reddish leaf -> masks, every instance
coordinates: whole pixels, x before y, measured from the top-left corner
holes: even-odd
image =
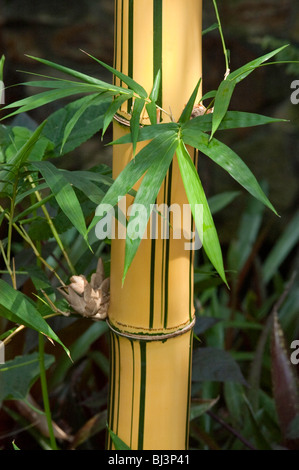
[[[286,445],[292,448],[297,447],[298,442],[292,441],[288,441],[287,436],[289,427],[291,423],[295,418],[299,411],[299,406],[298,383],[287,352],[283,332],[279,323],[277,312],[273,313],[273,320],[271,346],[272,376],[273,393],[280,426]]]

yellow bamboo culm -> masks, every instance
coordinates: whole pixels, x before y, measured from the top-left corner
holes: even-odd
[[[111,328],[111,366],[108,423],[110,429],[132,449],[186,449],[188,445],[192,344],[192,327],[194,323],[193,290],[193,251],[185,248],[188,241],[185,230],[192,229],[192,221],[186,222],[183,209],[188,203],[175,156],[156,200],[160,215],[156,221],[156,234],[154,238],[150,222],[122,286],[125,249],[125,241],[120,235],[120,226],[116,227],[116,238],[112,240],[111,257],[109,324]],[[201,26],[202,0],[115,0],[115,68],[131,77],[139,83],[150,93],[157,71],[161,69],[162,83],[158,104],[167,114],[163,113],[163,122],[172,119],[176,122],[201,76]],[[113,179],[117,176],[132,158],[132,145],[126,144],[113,146]],[[120,120],[129,119],[132,103],[125,103],[113,123],[114,140],[130,131]],[[127,197],[120,202],[120,209],[126,213],[133,198]],[[170,212],[170,223],[169,236],[165,237],[168,208],[177,209]],[[107,448],[113,448],[113,443],[108,435]],[[138,144],[137,151],[141,149],[147,142]],[[193,149],[188,149],[191,156],[195,158]],[[116,78],[116,85],[123,84]],[[147,124],[145,115],[142,124]]]

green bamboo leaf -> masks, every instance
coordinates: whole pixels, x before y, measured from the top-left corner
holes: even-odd
[[[15,108],[17,107],[18,109],[1,119],[6,119],[13,116],[18,114],[27,112],[40,107],[48,104],[55,101],[74,95],[84,93],[89,93],[97,91],[97,87],[95,86],[80,84],[70,87],[66,89],[56,89],[40,93],[23,99],[12,103],[4,107],[3,109]]]
[[[236,83],[237,82],[226,79],[222,81],[218,89],[216,94],[214,106],[214,110],[212,114],[212,128],[210,140],[217,130],[226,113],[228,109],[229,105]]]
[[[45,126],[46,122],[43,122],[32,134],[30,138],[27,141],[16,153],[9,161],[10,167],[13,167],[14,171],[8,171],[4,169],[0,171],[0,191],[3,191],[8,182],[12,180],[15,176],[16,172],[20,167],[28,158],[30,154],[38,140]]]
[[[39,355],[35,351],[35,353],[18,356],[13,359],[8,361],[4,364],[0,364],[1,387],[0,388],[0,405],[5,399],[21,400],[25,400],[30,389],[40,375],[40,368]],[[48,369],[53,363],[55,359],[54,356],[46,354],[45,357],[45,368]]]
[[[116,450],[131,450],[129,446],[121,439],[108,427],[108,430],[114,445]]]
[[[143,110],[145,104],[145,100],[141,99],[135,99],[131,118],[130,123],[131,134],[133,147],[133,157],[135,157],[136,148],[137,144],[140,127],[140,117]]]
[[[150,101],[151,102],[146,104],[146,109],[148,113],[151,124],[153,125],[157,124],[157,110],[156,103],[159,97],[161,81],[161,70],[159,69],[155,77],[153,87],[149,96]]]
[[[209,27],[202,31],[202,36],[203,36],[208,33],[216,29],[219,29],[219,24],[217,23],[215,23],[213,24]]]
[[[238,128],[244,128],[258,126],[275,123],[282,122],[288,122],[284,119],[274,118],[270,117],[253,113],[234,111],[227,111],[220,124],[219,125],[218,130],[224,130]],[[185,123],[182,127],[184,129],[188,129],[197,130],[205,132],[210,132],[212,127],[212,113],[201,116],[198,116]]]
[[[194,90],[189,99],[187,104],[184,109],[179,119],[179,123],[183,124],[184,123],[189,121],[191,116],[195,101],[197,97],[198,91],[201,81],[201,79],[200,78]]]
[[[158,100],[160,90],[161,80],[161,70],[159,69],[155,77],[153,87],[149,96],[149,99],[155,102]]]
[[[0,279],[0,297],[1,315],[14,323],[18,323],[41,333],[50,338],[61,345],[69,356],[69,351],[60,340],[56,334],[40,314],[31,300],[21,292],[14,289],[7,283]]]
[[[138,138],[138,142],[143,141],[150,140],[156,137],[161,134],[165,133],[169,131],[173,131],[178,132],[180,127],[178,123],[169,122],[171,123],[160,123],[152,125],[144,126],[139,129]],[[130,132],[116,140],[111,142],[110,145],[117,145],[121,144],[132,143],[132,137]]]
[[[112,207],[116,206],[119,201],[119,199],[126,195],[154,162],[158,159],[160,159],[161,151],[165,146],[165,141],[174,137],[177,133],[173,131],[169,131],[157,136],[157,137],[152,140],[143,148],[137,153],[136,157],[129,162],[115,180],[114,182],[107,192],[102,201],[101,204],[111,205]],[[95,216],[88,228],[87,233],[94,227],[101,218],[100,216]]]
[[[213,215],[223,209],[233,201],[236,197],[240,195],[240,191],[228,191],[213,196],[208,199],[208,201],[211,212]]]
[[[62,139],[61,149],[60,153],[62,153],[64,146],[75,126],[81,117],[89,107],[94,106],[95,106],[102,103],[107,97],[106,93],[103,93],[99,94],[93,94],[88,96],[82,103],[82,104],[77,110],[72,117],[68,122],[65,128],[64,132],[63,141]]]
[[[81,51],[86,54],[91,58],[100,64],[109,71],[111,72],[116,76],[123,82],[132,90],[136,93],[142,98],[147,98],[147,95],[148,96],[146,91],[143,87],[130,77],[126,75],[112,67],[106,64],[100,60],[94,57],[90,54],[84,51]]]
[[[105,98],[103,96],[103,101],[96,105],[92,103],[87,107],[85,111],[79,118],[67,140],[65,143],[63,149],[61,146],[64,139],[65,131],[66,127],[73,117],[86,101],[89,102],[89,96],[84,96],[84,97],[76,100],[70,103],[51,114],[47,119],[47,122],[43,131],[43,135],[47,137],[53,144],[54,148],[51,152],[51,156],[57,157],[69,152],[78,147],[90,138],[103,127],[103,120],[106,112],[112,101],[111,97]]]
[[[214,161],[226,171],[241,185],[252,195],[263,203],[277,215],[277,213],[273,206],[264,193],[252,172],[236,153],[224,144],[214,138],[211,142],[205,133],[187,129],[182,131],[182,135],[184,142],[198,149]]]
[[[137,210],[137,217],[131,216],[127,228],[126,246],[124,268],[123,281],[134,258],[144,233],[157,196],[163,181],[174,155],[178,143],[177,134],[172,133],[170,137],[164,141],[163,146],[157,145],[157,157],[153,160],[142,181],[135,198],[133,208],[141,208],[141,210]],[[138,226],[138,232],[137,237],[132,227]],[[138,221],[136,224],[136,218]]]
[[[80,233],[84,236],[86,232],[86,226],[84,216],[81,207],[74,190],[62,171],[58,169],[51,163],[47,161],[42,162],[32,162],[32,164],[42,175],[46,181],[55,197],[58,204],[64,213]]]
[[[39,58],[29,55],[26,56],[41,63],[54,69],[71,76],[85,83],[95,85],[103,91],[111,91],[117,93],[115,94],[122,93],[130,93],[130,91],[123,88],[105,82],[94,77],[89,76],[80,72],[53,62],[45,59]]]
[[[131,95],[120,95],[114,99],[104,115],[104,121],[103,126],[102,135],[103,137],[105,133],[115,114],[124,102],[133,97],[133,93],[129,94]]]
[[[199,234],[202,234],[202,243],[205,251],[208,257],[223,281],[227,284],[224,269],[221,249],[218,237],[214,223],[206,197],[202,185],[195,167],[185,146],[183,141],[180,141],[176,152],[180,170],[185,189],[191,209],[192,214]],[[195,206],[202,204],[203,210],[202,214],[203,220],[201,220]]]
[[[237,83],[238,83],[248,76],[251,73],[262,64],[267,61],[271,58],[276,55],[288,46],[289,45],[285,45],[283,46],[278,48],[258,58],[253,60],[241,67],[230,73],[229,77],[228,75],[228,80],[234,80],[236,84]]]

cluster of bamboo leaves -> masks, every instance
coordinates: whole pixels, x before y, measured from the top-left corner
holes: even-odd
[[[80,272],[80,254],[86,260],[85,268],[92,265],[88,261],[89,245],[95,250],[97,245],[92,229],[98,220],[94,215],[95,207],[102,203],[116,205],[119,197],[128,193],[139,179],[144,177],[134,199],[148,208],[148,215],[173,158],[177,158],[191,209],[197,204],[204,204],[204,248],[208,258],[221,277],[210,279],[211,271],[207,266],[208,279],[201,268],[195,272],[195,290],[200,292],[201,303],[206,305],[206,313],[223,312],[223,317],[204,325],[204,317],[197,324],[196,335],[207,330],[208,348],[197,348],[194,357],[194,399],[196,399],[196,384],[211,380],[222,372],[221,380],[225,383],[225,399],[238,433],[243,430],[242,406],[247,405],[249,415],[245,436],[254,435],[256,448],[271,448],[273,437],[268,441],[259,428],[262,418],[255,413],[260,411],[258,400],[266,410],[268,418],[273,409],[273,401],[259,395],[258,371],[261,375],[263,350],[259,348],[251,357],[253,372],[249,380],[255,386],[249,405],[244,397],[245,384],[244,377],[234,362],[224,354],[224,339],[221,323],[241,330],[259,330],[259,320],[264,318],[275,298],[269,298],[256,315],[256,322],[243,321],[242,312],[237,313],[234,324],[229,323],[229,312],[220,303],[212,284],[219,285],[219,278],[226,281],[220,245],[212,215],[236,195],[229,194],[207,200],[200,178],[185,146],[194,147],[218,164],[263,205],[275,211],[255,177],[237,154],[215,137],[217,131],[265,124],[278,121],[269,117],[244,112],[228,111],[234,86],[284,48],[279,48],[229,74],[216,90],[203,97],[203,101],[210,100],[208,106],[214,106],[214,113],[190,119],[198,88],[198,82],[178,122],[156,122],[156,101],[160,84],[159,73],[149,97],[143,88],[128,77],[107,66],[127,87],[117,87],[42,59],[36,59],[70,76],[75,80],[45,79],[27,85],[44,87],[50,90],[9,105],[5,109],[17,108],[10,116],[26,112],[61,98],[84,93],[88,94],[58,111],[34,130],[12,125],[0,125],[0,157],[1,161],[0,182],[1,197],[9,203],[0,207],[0,223],[7,223],[8,235],[1,243],[1,253],[7,269],[0,281],[1,316],[17,325],[30,328],[60,344],[69,355],[68,350],[48,323],[48,318],[53,316],[53,304],[65,310],[66,304],[57,302],[55,290],[42,268],[62,284],[66,274],[58,264],[53,267],[42,246],[43,240],[54,240],[69,273]],[[105,133],[117,110],[128,99],[135,100],[130,122],[131,133],[112,144],[132,143],[134,158],[114,182],[107,168],[101,165],[89,171],[70,171],[58,168],[48,160],[68,153],[97,132]],[[44,355],[42,346],[37,354],[25,355],[0,368],[7,378],[5,387],[1,389],[0,402],[11,397],[24,400],[34,380],[43,375],[41,365],[46,369],[53,363],[53,356]],[[267,285],[299,238],[297,214],[270,254],[263,267],[263,284]],[[247,213],[241,221],[238,250],[238,265],[227,267],[242,270],[257,233],[252,234],[248,227],[258,228],[261,220],[260,205],[256,211],[249,211],[250,216],[259,220],[248,224]],[[80,358],[90,343],[105,332],[105,324],[91,326],[72,349],[71,354],[73,361]],[[17,255],[17,272],[13,262],[13,232],[17,235],[36,257],[37,267],[24,262],[22,271]],[[298,293],[294,290],[280,316],[280,320],[286,329],[292,328],[293,323],[285,312],[295,312]],[[192,439],[196,434],[196,420],[216,404],[215,400],[192,407],[191,429]],[[38,293],[34,302],[17,288],[23,276],[30,276]],[[126,245],[125,275],[138,248],[139,241],[128,239]],[[72,363],[66,355],[55,372],[53,382],[59,384]],[[275,347],[276,355],[288,373],[290,364],[278,342]],[[152,124],[141,128],[139,122],[145,105]],[[276,385],[277,394],[282,388],[284,395],[291,383],[292,394],[295,381]],[[4,340],[17,334],[19,326],[1,335],[0,339]],[[140,152],[136,151],[137,142],[150,141]],[[23,385],[20,390],[18,376],[22,368]],[[273,367],[278,378],[280,364],[276,362]],[[217,352],[211,345],[220,347],[221,361]],[[276,326],[274,333],[281,336],[280,328]],[[72,240],[68,238],[67,228],[71,230]],[[205,426],[209,427],[206,421],[212,418],[204,416]],[[284,409],[279,419],[285,421]],[[235,359],[245,360],[236,353]],[[235,401],[230,400],[231,393],[236,397]],[[98,429],[106,422],[101,419]],[[207,382],[205,391],[211,391]],[[204,289],[208,282],[209,289]]]
[[[104,204],[116,205],[119,199],[130,191],[138,180],[143,177],[134,202],[143,205],[147,210],[147,217],[142,219],[140,231],[145,230],[153,205],[173,158],[177,158],[182,178],[195,223],[197,227],[203,226],[203,247],[210,261],[224,282],[227,283],[219,239],[201,180],[187,150],[186,146],[194,147],[224,169],[244,188],[252,195],[276,213],[274,208],[249,168],[235,152],[215,137],[215,133],[219,130],[263,125],[277,121],[277,119],[247,112],[229,111],[229,105],[235,87],[257,68],[263,65],[287,46],[283,46],[248,63],[227,75],[216,90],[208,93],[201,101],[210,100],[208,107],[214,105],[214,112],[191,119],[191,115],[197,95],[200,82],[199,80],[186,106],[177,122],[157,122],[157,101],[160,85],[160,73],[157,74],[152,90],[149,96],[143,87],[131,78],[91,56],[95,60],[121,80],[124,86],[115,86],[98,79],[46,60],[32,57],[39,62],[71,77],[72,80],[45,77],[41,80],[24,83],[29,86],[45,88],[48,90],[7,105],[4,109],[18,108],[5,118],[27,112],[60,99],[80,94],[87,94],[65,127],[61,148],[61,153],[68,143],[76,124],[80,118],[90,107],[107,105],[102,121],[102,135],[104,135],[116,112],[126,100],[133,100],[129,135],[111,143],[115,145],[131,142],[134,157],[113,183],[100,202]],[[96,215],[87,228],[82,210],[68,181],[66,172],[55,170],[49,162],[31,163],[42,174],[61,208],[84,238],[88,241],[88,235],[99,219]],[[141,241],[139,237],[131,238],[127,234],[123,277],[125,277]],[[151,125],[140,126],[140,120],[145,107],[151,120]],[[28,142],[27,147],[37,140],[45,124],[44,122],[36,131]],[[195,209],[197,204],[203,204],[203,221],[198,220],[198,215]],[[2,181],[10,180],[12,174],[3,169],[1,176]],[[148,144],[136,153],[137,142],[150,140]],[[131,233],[130,226],[134,220],[129,219],[127,233]],[[22,164],[24,157],[19,155],[15,157]]]

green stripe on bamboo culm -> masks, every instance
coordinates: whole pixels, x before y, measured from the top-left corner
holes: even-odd
[[[153,81],[160,69],[161,75],[161,84],[162,82],[162,40],[163,36],[162,32],[163,16],[163,1],[159,0],[153,0]],[[161,86],[157,102],[158,106],[162,107],[162,86]]]
[[[138,450],[143,450],[144,438],[144,430],[145,408],[145,401],[146,395],[145,397],[146,387],[146,345],[147,343],[143,341],[139,341],[140,349],[140,363],[141,367],[140,382],[140,391],[139,414],[138,437]]]
[[[130,339],[130,343],[132,352],[132,391],[131,410],[131,417],[130,436],[130,448],[132,449],[133,428],[134,412],[134,407],[135,387],[135,356],[134,345],[134,341]]]
[[[115,336],[111,331],[110,336],[110,376],[109,395],[110,399],[109,402],[108,419],[110,424],[110,428],[113,428],[114,417],[115,403],[115,383],[116,379],[115,374],[116,374],[115,353]],[[108,444],[107,449],[111,450],[112,446],[112,440],[110,435],[109,433],[108,440]]]
[[[193,330],[190,331],[189,344],[189,362],[188,383],[187,398],[186,411],[187,409],[186,416],[186,421],[185,442],[185,449],[187,450],[189,447],[189,439],[190,417],[190,406],[191,388],[191,384],[192,364],[193,342]]]
[[[165,262],[165,282],[164,289],[165,293],[163,294],[165,295],[164,302],[164,328],[167,328],[168,318],[168,294],[169,272],[169,268],[170,246],[171,238],[169,235],[166,239]],[[168,173],[167,192],[167,208],[170,208],[171,204],[172,174],[173,166],[173,162],[171,162]],[[170,220],[167,222],[170,223]],[[170,213],[169,216],[170,218]]]
[[[128,21],[128,76],[132,78],[133,78],[133,65],[134,45],[134,35],[133,31],[134,23],[134,0],[129,0]],[[127,112],[129,113],[131,112],[132,104],[132,99],[130,99],[127,103]]]

